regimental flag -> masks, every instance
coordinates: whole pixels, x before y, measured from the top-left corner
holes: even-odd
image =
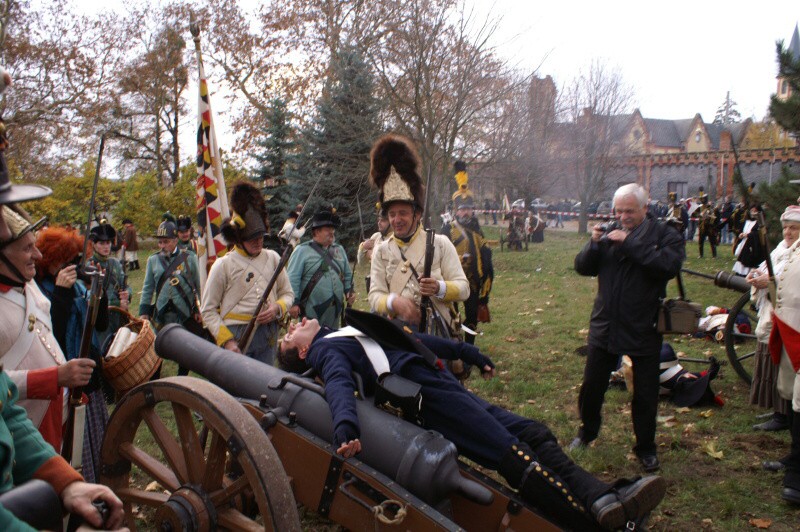
[[[225,254],[227,247],[220,231],[220,226],[223,220],[230,216],[227,196],[215,132],[207,82],[200,50],[198,43],[197,56],[199,68],[199,98],[198,103],[197,158],[196,205],[198,223],[203,230],[203,238],[198,239],[198,256],[200,267],[201,287],[204,286],[208,270],[216,259]]]
[[[505,213],[510,212],[511,210],[511,204],[506,192],[504,191],[503,201],[502,208]]]

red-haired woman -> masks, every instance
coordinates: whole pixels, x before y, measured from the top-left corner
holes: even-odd
[[[86,296],[87,288],[81,279],[79,261],[83,248],[83,238],[74,230],[61,227],[48,227],[37,235],[36,245],[43,257],[36,263],[37,281],[42,291],[51,300],[51,316],[54,334],[67,360],[75,359],[79,355],[83,328],[88,309]],[[89,483],[97,480],[100,448],[108,418],[104,397],[99,389],[100,375],[98,364],[86,389],[89,400],[87,411],[83,450],[83,474]],[[104,293],[100,301],[95,330],[102,331],[108,327],[108,300]],[[97,338],[93,333],[91,355],[99,365],[99,346]]]

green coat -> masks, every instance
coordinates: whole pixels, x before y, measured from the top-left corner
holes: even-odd
[[[116,259],[112,257],[108,257],[104,258],[95,253],[90,260],[91,264],[99,265],[105,272],[104,285],[104,289],[108,297],[108,305],[119,307],[120,303],[119,292],[124,290],[128,292],[130,301],[132,294],[132,289],[125,282],[125,274],[121,263]],[[104,344],[106,339],[117,331],[122,324],[122,315],[117,312],[109,312],[109,324],[107,330],[100,332],[96,332],[100,347]]]
[[[168,260],[159,253],[152,254],[148,259],[139,312],[142,315],[147,315],[160,326],[170,323],[182,323],[200,310],[197,302],[199,294],[199,269],[196,255],[181,250],[177,248]],[[163,284],[158,294],[155,293],[161,278],[172,260],[181,254],[179,266],[173,270],[167,280]]]
[[[3,371],[0,375],[0,409],[2,416],[0,423],[0,493],[4,493],[17,485],[27,482],[44,463],[55,455],[53,448],[45,441],[29,419],[25,410],[16,404],[18,397],[18,389]],[[28,531],[34,529],[18,519],[0,505],[0,531]]]
[[[352,290],[352,274],[344,248],[340,244],[333,243],[327,250],[333,262],[337,265],[339,272],[330,267],[322,256],[310,246],[311,241],[302,243],[294,250],[287,267],[287,271],[295,296],[295,303],[301,307],[303,315],[309,318],[317,318],[321,324],[337,330],[340,327],[345,295]],[[323,272],[306,301],[302,300],[306,287],[321,266]]]

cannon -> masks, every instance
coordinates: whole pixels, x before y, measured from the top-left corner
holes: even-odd
[[[160,530],[301,530],[296,503],[349,529],[466,530],[556,530],[560,529],[503,485],[458,459],[456,447],[436,432],[423,429],[375,407],[370,400],[358,401],[364,449],[357,458],[341,459],[332,447],[332,422],[323,387],[310,378],[291,374],[226,350],[197,337],[176,324],[163,328],[156,340],[157,353],[207,378],[171,377],[134,387],[120,402],[111,417],[101,452],[101,481],[113,488],[125,505],[127,524],[133,531],[137,515]],[[144,431],[149,432],[154,444],[145,446]]]
[[[682,268],[682,272],[707,279],[712,280],[716,286],[732,290],[741,294],[733,306],[729,308],[728,315],[723,331],[727,358],[739,377],[749,385],[752,381],[752,372],[748,360],[755,356],[757,342],[755,334],[740,332],[736,324],[736,320],[739,314],[745,314],[750,321],[754,330],[758,320],[755,310],[750,302],[750,286],[744,278],[730,272],[720,271],[713,275]]]

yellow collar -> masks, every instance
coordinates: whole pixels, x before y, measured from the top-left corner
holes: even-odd
[[[402,240],[393,234],[392,233],[392,237],[398,246],[410,246],[422,231],[422,224],[418,223],[417,229],[410,239],[406,242]]]

